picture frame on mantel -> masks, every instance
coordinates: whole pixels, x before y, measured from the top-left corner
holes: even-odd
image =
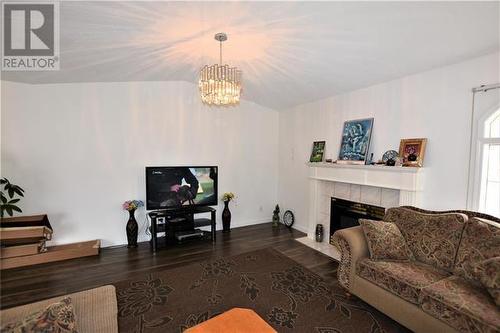
[[[415,138],[413,139],[401,139],[399,151],[399,155],[402,160],[402,166],[413,167],[422,167],[424,158],[427,139],[425,138]]]
[[[339,156],[337,163],[344,164],[365,164],[368,156],[372,132],[373,128],[374,118],[368,118],[364,119],[361,119],[345,121],[343,126]]]
[[[312,150],[309,162],[323,162],[324,155],[326,143],[326,141],[314,141],[313,144]]]

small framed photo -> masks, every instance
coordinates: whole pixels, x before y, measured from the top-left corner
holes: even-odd
[[[413,139],[402,139],[400,143],[399,155],[402,160],[402,166],[422,167],[424,158],[425,150],[427,139],[425,138],[417,138]]]
[[[316,141],[314,142],[313,143],[312,152],[310,158],[310,162],[322,162],[323,160],[325,149],[326,141]]]
[[[349,164],[365,164],[367,159],[371,138],[374,120],[374,118],[368,118],[366,119],[350,120],[344,122],[341,140],[338,163]]]

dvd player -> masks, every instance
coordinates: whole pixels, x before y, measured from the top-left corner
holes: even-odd
[[[203,231],[199,229],[194,229],[196,230],[184,231],[180,232],[176,232],[175,235],[176,240],[180,242],[191,239],[197,239],[202,238],[204,237],[204,233]]]

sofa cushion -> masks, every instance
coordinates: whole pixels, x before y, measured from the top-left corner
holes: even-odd
[[[365,235],[369,250],[371,259],[378,260],[408,260],[413,257],[413,256],[407,245],[405,240],[398,228],[396,224],[387,222],[361,219],[359,221]]]
[[[467,217],[466,215],[457,213],[435,214],[430,214],[424,213],[407,208],[397,207],[388,209],[384,218],[385,221],[395,223],[400,230],[416,260],[433,266],[436,268],[452,272],[461,237]]]
[[[364,259],[358,263],[357,270],[357,274],[361,277],[373,283],[382,288],[387,290],[412,303],[419,304],[419,297],[421,289],[448,276],[448,273],[436,269],[429,265],[411,261],[404,262],[388,261],[376,261],[369,259]]]
[[[495,222],[479,218],[472,218],[466,223],[459,248],[457,254],[455,264],[454,273],[464,278],[477,283],[480,282],[475,273],[475,267],[482,261],[499,255],[500,251],[500,224]]]
[[[494,257],[485,260],[479,263],[475,268],[475,276],[481,283],[485,287],[492,297],[495,303],[500,307],[500,257]]]
[[[422,289],[420,302],[423,310],[433,316],[443,321],[461,332],[500,332],[500,311],[493,301],[488,293],[483,288],[478,287],[466,280],[457,276],[451,276]]]
[[[26,332],[39,333],[51,332],[52,333],[77,333],[76,326],[76,322],[72,304],[71,302],[71,298],[67,297],[58,302],[51,304],[43,310],[32,313],[18,322],[10,323],[0,329],[1,332],[10,333],[22,333]]]

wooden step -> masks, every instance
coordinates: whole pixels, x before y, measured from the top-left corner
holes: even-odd
[[[47,247],[47,251],[36,254],[10,258],[0,259],[0,270],[13,268],[33,265],[76,258],[97,255],[99,254],[100,244],[100,240],[89,241],[69,244]]]
[[[6,217],[0,218],[0,227],[3,228],[13,227],[44,226],[52,230],[50,223],[46,214],[41,214],[43,215],[22,216],[10,217]]]
[[[0,258],[2,259],[37,254],[46,250],[45,245],[45,241],[41,241],[39,242],[30,244],[22,245],[5,246],[0,248]]]
[[[3,246],[4,245],[23,244],[36,243],[42,240],[50,240],[52,235],[52,230],[44,226],[31,226],[29,227],[4,227],[0,228],[0,240]]]

